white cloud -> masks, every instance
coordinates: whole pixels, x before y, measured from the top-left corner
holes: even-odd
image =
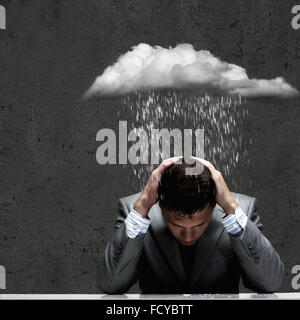
[[[88,90],[85,95],[110,96],[126,94],[137,90],[152,89],[174,88],[178,89],[192,87],[219,89],[220,90],[230,94],[238,94],[248,97],[270,96],[285,97],[290,97],[295,95],[299,92],[289,84],[281,77],[269,80],[263,79],[249,79],[246,70],[238,65],[227,63],[212,55],[209,51],[205,50],[196,51],[191,44],[180,44],[173,48],[163,48],[159,46],[151,46],[147,44],[141,43],[119,57],[116,63],[107,67],[101,75],[97,77],[92,85]]]

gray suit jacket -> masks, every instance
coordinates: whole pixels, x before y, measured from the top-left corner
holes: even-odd
[[[201,237],[197,240],[193,265],[191,270],[187,275],[183,264],[178,243],[167,227],[158,204],[154,205],[149,212],[149,217],[152,221],[146,234],[132,239],[127,236],[124,220],[132,208],[139,194],[132,195],[119,200],[119,214],[116,221],[113,237],[107,244],[99,266],[97,270],[97,283],[102,292],[114,294],[126,293],[135,282],[139,279],[139,285],[142,293],[238,293],[240,277],[242,278],[245,286],[256,292],[275,292],[280,288],[284,273],[283,264],[271,244],[261,232],[262,226],[257,211],[257,199],[245,195],[233,193],[239,205],[248,217],[248,221],[241,239],[232,237],[224,229],[221,219],[225,214],[218,205],[214,209],[211,221]]]

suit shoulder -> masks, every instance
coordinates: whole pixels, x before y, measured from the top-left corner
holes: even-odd
[[[124,197],[122,197],[118,200],[124,203],[130,211],[133,208],[134,204],[138,198],[141,193],[141,192],[134,194]]]
[[[254,200],[252,199],[256,199],[255,197],[240,193],[235,192],[231,192],[234,198],[238,201],[243,200],[241,201],[250,202]]]
[[[237,193],[232,192],[233,197],[235,198],[238,203],[239,207],[244,211],[246,215],[249,215],[251,210],[253,210],[249,208],[254,208],[253,205],[257,200],[256,198],[245,194]]]

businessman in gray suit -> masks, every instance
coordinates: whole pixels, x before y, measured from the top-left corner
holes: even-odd
[[[275,292],[280,288],[284,273],[284,268],[279,256],[262,232],[262,226],[257,210],[257,200],[249,196],[230,192],[220,172],[209,162],[203,159],[193,157],[194,163],[189,165],[181,156],[164,160],[152,173],[147,184],[142,192],[119,200],[119,214],[116,220],[115,231],[111,239],[107,244],[97,271],[97,284],[104,293],[117,294],[126,293],[135,282],[139,281],[141,293],[238,293],[240,277],[246,287],[258,293]],[[199,164],[203,167],[200,174],[186,174],[186,170],[194,167]]]

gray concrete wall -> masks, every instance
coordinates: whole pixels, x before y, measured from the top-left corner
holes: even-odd
[[[300,32],[291,28],[291,11],[294,1],[265,0],[261,1],[230,0],[128,1],[67,0],[63,1],[16,0],[0,2],[7,9],[7,29],[0,32],[0,264],[6,268],[6,293],[98,293],[95,278],[96,264],[112,234],[118,198],[139,191],[129,166],[99,166],[94,156],[99,145],[95,138],[100,128],[117,128],[121,100],[109,99],[82,101],[81,96],[99,74],[132,46],[141,42],[167,47],[182,43],[192,43],[197,50],[206,49],[226,61],[240,65],[247,69],[249,77],[264,78],[285,77],[288,82],[300,89],[300,67],[299,50]],[[279,253],[285,265],[286,273],[282,291],[291,291],[292,266],[300,263],[300,237],[299,194],[300,161],[299,99],[257,99],[246,102],[243,106],[249,112],[243,123],[243,135],[253,140],[247,146],[251,164],[240,163],[226,180],[231,189],[257,197],[265,234]],[[124,120],[133,121],[130,115],[123,111]]]

